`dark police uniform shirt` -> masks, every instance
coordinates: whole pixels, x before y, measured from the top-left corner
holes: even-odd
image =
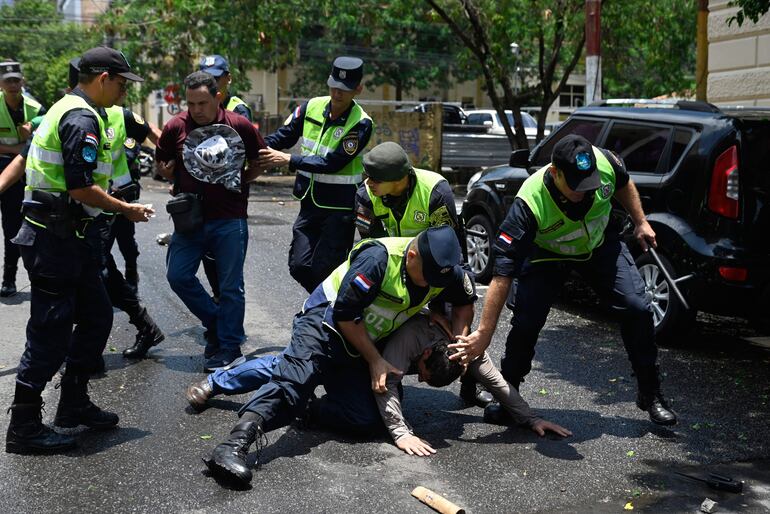
[[[517,278],[526,259],[538,249],[534,243],[537,229],[537,222],[532,212],[526,203],[520,198],[516,196],[506,217],[501,225],[493,246],[495,259],[493,275]],[[545,173],[544,178],[544,183],[555,202],[568,218],[575,220],[583,218],[589,211],[595,198],[594,194],[586,194],[582,202],[576,203],[571,202],[559,192],[550,173]],[[627,185],[630,178],[623,162],[618,156],[609,150],[601,149],[613,167],[616,176],[615,191],[621,189]],[[499,234],[503,233],[510,237],[511,242],[507,243]]]
[[[457,230],[459,226],[453,192],[447,181],[440,181],[431,192],[429,203],[429,219],[431,227],[447,225]],[[365,184],[361,184],[356,195],[356,205],[355,210],[357,214],[356,225],[361,238],[371,238],[388,237],[387,232],[381,220],[376,217],[373,211],[373,206]],[[383,204],[390,209],[396,219],[400,221],[403,217],[408,202],[415,188],[417,179],[415,175],[410,175],[409,186],[401,196],[386,195],[382,197]],[[462,240],[459,232],[457,237]]]
[[[123,108],[124,121],[126,129],[126,137],[133,140],[137,145],[141,145],[145,140],[150,132],[150,127],[147,121],[139,115],[129,109]]]
[[[24,102],[20,103],[18,109],[13,109],[6,101],[6,106],[14,125],[17,126],[24,124]],[[12,158],[5,155],[0,155],[0,170],[3,170],[12,160]],[[47,111],[45,107],[41,107],[38,111],[37,116],[43,116]],[[26,142],[30,142],[32,138],[31,135]]]
[[[363,119],[349,132],[349,136],[355,134],[358,140],[358,147],[353,154],[346,153],[341,143],[336,150],[324,156],[311,155],[307,156],[295,155],[291,156],[289,167],[291,171],[302,170],[307,172],[320,174],[337,172],[353,160],[368,144],[372,131],[372,123],[370,119]],[[284,150],[293,147],[302,136],[305,116],[307,108],[307,101],[294,110],[290,118],[289,122],[265,138],[266,144],[273,149]],[[351,107],[334,121],[328,121],[331,105],[330,101],[324,111],[324,117],[327,121],[323,132],[345,125],[346,121],[355,102],[351,102]]]
[[[364,309],[374,301],[384,277],[388,261],[388,253],[384,246],[376,243],[371,243],[358,248],[352,256],[350,267],[343,280],[338,290],[338,294],[333,309],[332,318],[335,322],[342,321],[358,321],[362,319]],[[430,304],[441,308],[445,302],[457,306],[473,304],[477,298],[472,274],[466,271],[467,278],[443,290]],[[429,291],[429,287],[421,287],[414,284],[402,265],[402,271],[413,306],[419,303]],[[353,280],[362,274],[372,286],[366,292]]]
[[[184,165],[183,154],[184,142],[188,134],[200,126],[190,117],[188,111],[184,111],[170,120],[164,127],[156,149],[156,160],[163,161],[175,160],[175,191],[202,194],[204,218],[207,220],[247,218],[249,184],[242,184],[242,192],[233,192],[226,189],[223,185],[206,183],[199,181],[189,174]],[[220,105],[214,123],[227,124],[237,131],[244,143],[246,162],[257,159],[259,150],[266,147],[262,137],[252,124],[242,116],[226,110]]]

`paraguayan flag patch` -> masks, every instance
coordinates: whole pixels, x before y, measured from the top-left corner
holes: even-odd
[[[358,274],[353,282],[356,286],[364,292],[368,292],[373,284],[371,280],[370,280],[362,274]]]

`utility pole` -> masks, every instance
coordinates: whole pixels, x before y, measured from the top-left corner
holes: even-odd
[[[586,20],[585,24],[586,40],[586,91],[585,104],[588,105],[596,101],[601,100],[602,96],[601,57],[601,0],[586,0],[585,4]]]
[[[708,0],[698,0],[697,25],[697,34],[696,38],[697,42],[696,53],[696,100],[703,101],[707,101],[708,60]]]

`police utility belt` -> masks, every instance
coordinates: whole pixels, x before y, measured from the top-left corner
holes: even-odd
[[[45,228],[57,237],[64,239],[72,237],[79,233],[83,233],[86,225],[94,219],[87,215],[80,205],[70,201],[69,195],[65,192],[56,194],[38,190],[33,190],[29,196],[24,200],[22,211],[26,219],[32,224]]]

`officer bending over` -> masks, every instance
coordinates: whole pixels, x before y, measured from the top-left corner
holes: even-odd
[[[448,225],[455,230],[458,240],[463,244],[464,238],[458,219],[453,192],[447,180],[438,173],[413,167],[406,153],[401,146],[393,142],[385,142],[376,146],[362,157],[366,180],[357,190],[355,211],[357,228],[362,238],[373,237],[413,237],[429,227]],[[460,395],[466,404],[483,407],[493,401],[492,395],[477,384],[473,374],[465,373],[463,377]]]
[[[114,427],[118,422],[118,415],[102,410],[91,401],[87,392],[89,373],[105,344],[112,325],[112,309],[100,277],[99,228],[93,219],[104,210],[121,213],[133,221],[147,221],[154,211],[149,207],[120,201],[107,194],[111,157],[105,132],[104,108],[113,105],[126,90],[127,80],[142,81],[131,70],[122,53],[100,46],[82,55],[79,87],[52,106],[33,138],[27,162],[24,213],[24,222],[14,241],[18,245],[31,282],[31,305],[26,346],[18,367],[11,419],[6,438],[6,451],[12,453],[60,452],[76,446],[74,436],[58,434],[42,423],[42,391],[66,359],[66,371],[61,381],[61,397],[54,420],[56,426],[69,428],[81,425],[102,429]]]
[[[644,285],[628,249],[617,233],[607,229],[611,210],[611,199],[615,197],[630,215],[636,227],[634,234],[644,250],[648,244],[655,245],[655,233],[645,218],[636,189],[620,159],[611,152],[594,147],[582,136],[568,135],[554,146],[551,163],[528,178],[521,187],[501,227],[494,244],[495,259],[494,278],[487,293],[479,327],[455,346],[460,350],[453,358],[469,363],[488,347],[513,280],[518,278],[513,315],[501,367],[502,375],[516,387],[530,371],[538,336],[554,300],[572,269],[581,274],[599,294],[611,303],[621,319],[621,336],[638,383],[637,407],[648,412],[653,423],[672,426],[677,420],[661,393],[652,313],[649,301],[645,296]]]
[[[476,298],[471,277],[461,268],[462,255],[455,233],[447,226],[427,230],[415,238],[389,238],[364,240],[355,247],[348,260],[339,265],[308,298],[294,320],[291,341],[273,370],[271,378],[240,411],[241,418],[226,441],[216,447],[206,462],[213,474],[243,483],[250,482],[252,474],[245,460],[251,444],[259,438],[258,451],[265,433],[286,425],[302,413],[316,386],[321,382],[329,393],[320,418],[350,420],[351,405],[360,425],[362,419],[379,426],[381,418],[370,398],[370,388],[378,395],[385,392],[388,373],[404,374],[384,358],[376,346],[429,303],[447,301],[453,304],[451,330],[453,334],[466,334],[473,318],[473,303]]]

